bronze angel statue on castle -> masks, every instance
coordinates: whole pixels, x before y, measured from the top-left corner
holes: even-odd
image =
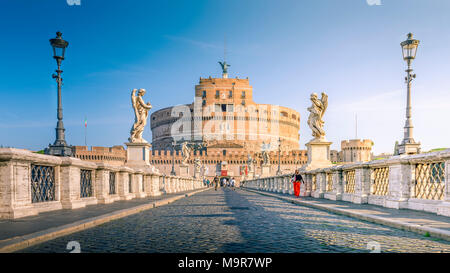
[[[310,112],[308,119],[308,124],[312,131],[312,135],[317,139],[324,139],[325,135],[325,131],[323,130],[324,122],[322,118],[327,108],[328,104],[328,95],[323,92],[322,91],[320,101],[316,93],[312,93],[310,98],[312,102],[312,106],[306,109]]]

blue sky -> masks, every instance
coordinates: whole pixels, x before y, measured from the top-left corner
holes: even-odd
[[[53,38],[58,29],[69,42],[63,67],[63,107],[67,142],[73,145],[84,145],[84,117],[88,118],[88,145],[109,146],[126,143],[133,118],[129,95],[132,88],[147,88],[146,100],[150,100],[154,110],[173,105],[193,102],[194,88],[200,77],[220,76],[220,66],[216,63],[223,58],[223,43],[226,36],[230,77],[248,77],[254,89],[254,100],[258,103],[276,104],[293,108],[301,114],[301,149],[312,137],[306,123],[310,92],[328,92],[329,108],[324,118],[327,137],[333,143],[332,148],[339,149],[341,140],[355,137],[355,114],[358,114],[358,137],[373,139],[375,153],[392,152],[395,141],[403,138],[406,97],[404,79],[405,64],[401,56],[400,42],[406,39],[406,34],[411,31],[421,42],[413,67],[417,77],[413,84],[413,110],[414,138],[422,143],[423,150],[439,147],[450,147],[450,129],[447,119],[450,114],[449,51],[450,37],[450,0],[381,0],[381,5],[369,5],[366,0],[329,0],[301,1],[249,0],[119,1],[81,0],[81,6],[70,6],[63,0],[3,0],[0,5],[0,24],[2,28],[0,39],[0,145],[39,150],[54,142],[56,121],[56,84],[51,76],[56,66],[48,39]],[[143,137],[151,141],[151,133],[148,125]]]

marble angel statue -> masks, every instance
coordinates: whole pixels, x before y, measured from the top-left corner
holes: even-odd
[[[148,112],[152,107],[151,102],[145,103],[142,97],[145,95],[146,91],[145,89],[133,89],[131,95],[131,100],[135,115],[135,121],[130,132],[130,136],[129,141],[131,143],[147,143],[147,141],[141,137],[147,122]],[[137,95],[135,94],[137,90]]]
[[[182,165],[186,165],[185,166],[188,164],[188,160],[190,157],[190,152],[191,150],[189,146],[188,148],[188,144],[187,142],[183,142],[182,147],[182,157],[183,157],[182,161]]]
[[[324,122],[322,119],[325,111],[326,111],[328,104],[328,96],[323,91],[321,94],[321,98],[319,101],[317,93],[312,93],[310,98],[312,102],[312,106],[306,109],[310,112],[308,119],[308,124],[312,131],[312,135],[317,139],[323,139],[325,135],[325,131],[323,130]]]

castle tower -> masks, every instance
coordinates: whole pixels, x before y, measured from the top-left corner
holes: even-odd
[[[362,139],[354,139],[350,140],[343,140],[341,143],[341,152],[340,158],[342,162],[366,162],[372,160],[371,155],[371,151],[373,144],[374,144],[372,140],[366,139],[360,140]]]

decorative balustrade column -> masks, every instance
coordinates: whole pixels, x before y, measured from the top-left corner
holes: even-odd
[[[305,173],[301,173],[302,177],[304,178],[305,182],[304,184],[301,184],[300,191],[300,196],[311,196],[312,179],[312,175],[310,174]]]
[[[329,195],[331,200],[342,200],[343,186],[343,173],[342,169],[338,168],[334,169],[333,169],[332,173],[333,187],[332,193]]]
[[[370,175],[371,175],[371,171],[367,164],[361,164],[360,166],[355,169],[355,192],[353,195],[352,202],[354,203],[361,204],[368,203],[368,197],[370,193],[370,184],[371,180]]]
[[[312,196],[316,198],[323,198],[326,190],[326,173],[324,171],[316,173],[316,189],[313,193],[312,191]]]
[[[445,181],[444,194],[444,200],[442,204],[438,209],[437,213],[441,215],[448,216],[450,216],[450,159],[445,161],[445,172],[444,177]]]
[[[392,160],[388,162],[389,166],[389,181],[388,194],[386,197],[386,201],[385,206],[389,208],[394,208],[398,209],[403,208],[408,208],[408,200],[413,197],[414,189],[415,172],[415,168],[414,164],[410,164],[406,162],[401,162],[399,158],[396,160]]]

